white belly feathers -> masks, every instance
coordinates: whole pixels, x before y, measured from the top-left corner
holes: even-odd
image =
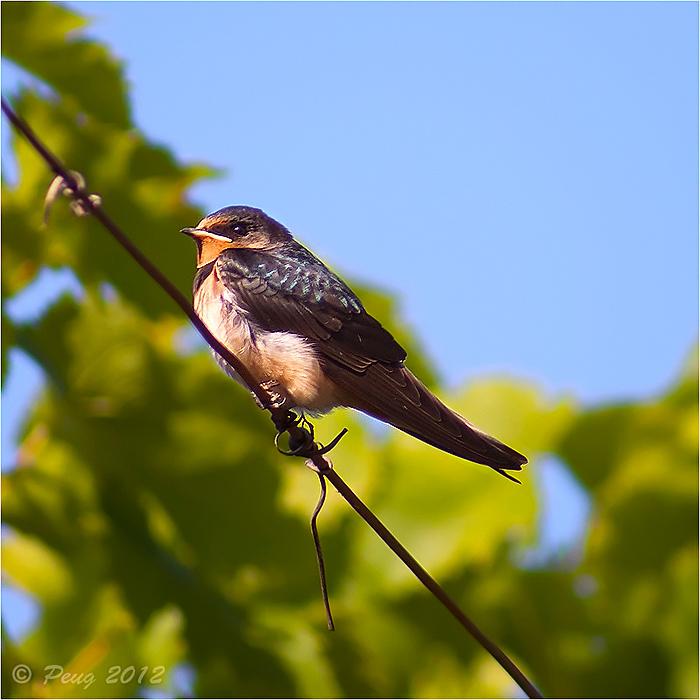
[[[215,337],[235,354],[260,383],[272,382],[271,390],[280,394],[289,401],[289,406],[302,408],[312,413],[324,413],[339,405],[334,384],[325,377],[315,351],[309,340],[290,332],[269,332],[251,325],[234,296],[219,279],[215,267],[199,289],[195,302],[196,312]],[[250,389],[230,367],[226,365],[227,372],[240,383]]]

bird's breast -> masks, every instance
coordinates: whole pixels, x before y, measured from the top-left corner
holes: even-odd
[[[338,390],[335,384],[325,375],[316,350],[310,340],[292,332],[267,330],[261,327],[240,304],[234,293],[226,287],[218,276],[215,266],[211,273],[201,284],[195,295],[195,311],[216,338],[239,358],[259,383],[273,382],[272,390],[282,394],[288,401],[290,406],[299,407],[314,413],[324,413],[339,405]],[[217,355],[219,361],[227,372],[241,384],[246,385],[234,370]]]

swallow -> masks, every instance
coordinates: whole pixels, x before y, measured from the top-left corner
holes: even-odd
[[[386,329],[368,313],[352,290],[279,223],[259,209],[245,206],[229,206],[207,216],[194,227],[181,229],[196,241],[198,251],[197,268],[193,283],[195,311],[214,336],[244,364],[256,381],[273,394],[277,405],[319,415],[338,407],[352,407],[393,426],[426,443],[451,454],[489,467],[519,484],[507,471],[520,471],[527,458],[476,427],[439,401],[405,366],[406,352]],[[231,366],[215,353],[218,361],[229,375],[251,391]]]

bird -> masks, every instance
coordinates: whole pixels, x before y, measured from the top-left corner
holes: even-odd
[[[193,303],[196,313],[214,336],[241,361],[253,378],[275,397],[276,405],[296,409],[316,417],[341,406],[359,410],[445,452],[489,467],[514,482],[521,483],[507,472],[521,470],[528,458],[481,430],[446,406],[405,366],[406,352],[386,329],[366,311],[359,298],[346,283],[292,236],[288,229],[256,207],[230,205],[204,217],[196,226],[181,229],[197,243],[197,266],[193,284]],[[255,396],[254,392],[226,361],[214,352],[221,367]]]

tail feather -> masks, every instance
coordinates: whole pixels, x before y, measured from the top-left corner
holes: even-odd
[[[347,405],[373,416],[437,448],[464,459],[489,466],[507,478],[518,483],[507,471],[519,471],[527,461],[526,457],[476,427],[447,407],[406,368],[377,363],[370,366],[363,375],[353,375],[346,371],[335,372],[329,371],[333,379],[348,395]]]

